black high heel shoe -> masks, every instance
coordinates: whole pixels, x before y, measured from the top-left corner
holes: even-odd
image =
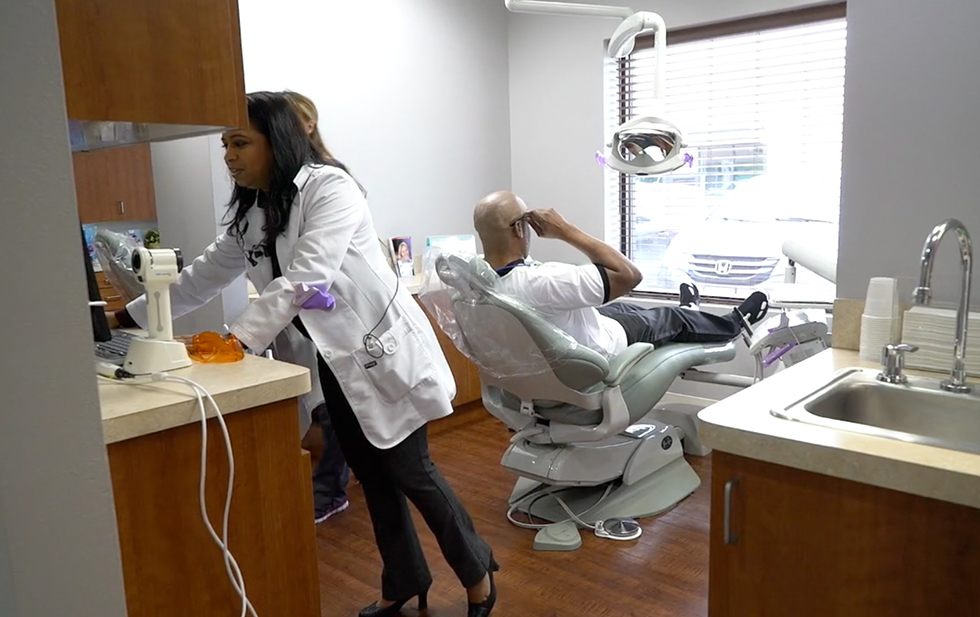
[[[489,578],[490,590],[486,599],[479,603],[468,603],[468,608],[467,617],[488,617],[494,607],[496,599],[496,588],[493,575],[494,568],[486,572]]]
[[[392,604],[384,607],[380,606],[377,601],[371,605],[362,609],[358,614],[358,617],[391,617],[399,615],[401,609],[413,596],[408,597],[408,598],[396,601]],[[427,589],[418,594],[418,609],[421,611],[427,609]]]

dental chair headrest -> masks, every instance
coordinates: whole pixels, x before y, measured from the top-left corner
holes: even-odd
[[[438,276],[445,284],[461,292],[470,297],[484,293],[494,288],[499,277],[486,261],[478,257],[474,257],[468,261],[456,255],[441,255],[437,258],[435,266]]]

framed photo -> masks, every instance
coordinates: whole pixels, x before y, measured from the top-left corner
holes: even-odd
[[[96,225],[92,224],[83,224],[82,227],[83,234],[86,250],[96,272],[102,271],[101,265],[97,257],[95,246],[95,240],[98,229]]]
[[[413,277],[415,274],[414,259],[411,236],[396,236],[389,239],[389,246],[391,251],[392,259],[399,277]]]

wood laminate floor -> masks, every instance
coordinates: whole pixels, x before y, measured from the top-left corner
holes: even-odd
[[[479,532],[490,543],[502,568],[496,575],[498,600],[493,616],[705,617],[707,610],[710,457],[687,457],[703,483],[695,492],[676,507],[658,517],[641,520],[644,533],[637,541],[621,542],[601,539],[583,532],[583,547],[573,552],[540,552],[532,550],[534,532],[511,525],[505,518],[506,500],[516,478],[498,464],[509,438],[506,427],[479,407],[461,411],[430,426],[430,449],[434,460],[469,510]],[[349,617],[379,596],[380,562],[359,484],[351,483],[349,509],[317,527],[322,617]],[[419,516],[415,519],[434,580],[429,596],[429,617],[465,616],[466,596]],[[418,616],[413,599],[402,612],[409,617]]]

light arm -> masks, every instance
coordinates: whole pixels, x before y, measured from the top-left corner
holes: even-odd
[[[623,20],[611,36],[608,48],[608,55],[613,58],[622,58],[628,56],[632,51],[636,36],[650,32],[654,32],[654,38],[656,58],[655,79],[655,99],[663,101],[665,86],[666,56],[666,26],[664,20],[659,14],[651,12],[639,12],[630,15]]]
[[[603,17],[616,17],[624,19],[635,13],[631,8],[600,5],[585,4],[565,2],[554,2],[539,0],[505,0],[505,5],[507,9],[513,12],[544,14],[552,14]]]

